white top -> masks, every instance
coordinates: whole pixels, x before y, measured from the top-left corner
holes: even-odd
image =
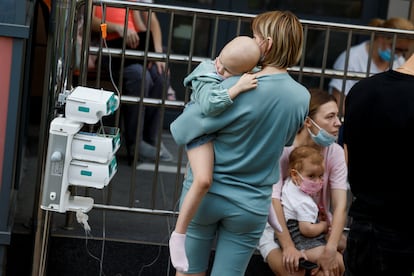
[[[312,197],[305,193],[300,190],[299,186],[295,185],[289,176],[283,186],[282,191],[281,203],[282,203],[286,221],[290,219],[300,221],[304,221],[313,223],[317,222],[318,214],[319,211],[317,205]]]

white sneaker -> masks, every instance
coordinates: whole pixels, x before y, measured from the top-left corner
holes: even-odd
[[[169,162],[173,161],[173,157],[171,153],[168,150],[164,144],[164,143],[161,142],[161,143],[160,160],[165,162]]]
[[[157,148],[148,143],[144,141],[141,141],[139,151],[139,155],[140,159],[141,159],[154,162],[156,160],[157,154]],[[159,159],[164,162],[169,162],[173,160],[172,154],[169,152],[163,143],[161,143],[161,147]]]
[[[175,101],[176,99],[176,93],[174,89],[170,86],[168,89],[167,94],[167,100]]]

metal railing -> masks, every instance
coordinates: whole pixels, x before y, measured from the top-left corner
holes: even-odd
[[[88,189],[83,192],[94,197],[96,202],[90,214],[90,220],[100,221],[91,227],[108,227],[103,221],[109,221],[110,215],[115,223],[121,218],[124,224],[130,223],[134,230],[127,233],[119,234],[115,226],[112,233],[107,229],[104,238],[126,239],[132,241],[142,241],[166,244],[168,234],[174,224],[171,220],[177,213],[177,208],[186,160],[185,152],[182,147],[177,147],[170,136],[166,118],[169,113],[173,117],[179,114],[189,99],[190,91],[182,86],[182,80],[202,60],[215,57],[223,45],[234,36],[242,34],[251,35],[250,24],[254,14],[233,13],[229,12],[134,2],[102,0],[104,1],[78,1],[76,18],[83,18],[83,34],[81,44],[79,73],[77,82],[73,80],[74,69],[66,77],[70,85],[78,85],[109,89],[119,91],[121,96],[121,105],[136,104],[141,107],[149,105],[159,107],[162,113],[157,148],[160,153],[162,144],[166,144],[174,156],[174,162],[166,164],[157,159],[152,163],[144,163],[139,160],[139,151],[135,150],[132,165],[123,164],[121,152],[119,169],[113,180],[102,192]],[[364,26],[305,20],[301,20],[304,28],[305,40],[303,55],[298,65],[288,69],[290,73],[307,87],[319,87],[325,89],[330,78],[351,79],[359,79],[369,76],[366,72],[337,71],[332,69],[333,60],[343,51],[347,51],[347,59],[351,46],[364,39],[373,41],[376,34],[390,34],[393,39],[393,49],[397,38],[403,37],[414,38],[414,31],[401,31]],[[116,7],[155,13],[161,21],[165,48],[165,53],[156,53],[149,50],[147,44],[144,51],[128,50],[124,43],[123,48],[106,48],[102,40],[98,40],[96,44],[91,44],[91,29],[92,9],[95,4],[104,7]],[[163,61],[170,70],[171,81],[177,92],[177,101],[167,100],[167,87],[163,88],[162,98],[158,99],[122,95],[122,83],[114,83],[102,69],[102,59],[107,56],[140,60],[145,66],[151,61]],[[143,220],[159,223],[162,238],[144,232],[150,230],[143,226],[135,224]],[[88,68],[88,55],[97,55],[96,68],[91,72]],[[118,110],[113,122],[122,132],[121,115]],[[138,130],[144,120],[140,116]],[[122,76],[122,68],[118,74]]]
[[[244,34],[251,34],[250,24],[254,14],[233,13],[229,12],[152,4],[124,1],[108,1],[89,1],[84,7],[84,33],[83,37],[79,85],[91,85],[87,69],[87,56],[92,54],[97,56],[96,74],[93,76],[92,85],[99,87],[105,79],[101,66],[102,58],[106,56],[119,57],[123,60],[128,59],[142,60],[144,68],[151,61],[164,61],[171,71],[180,66],[185,66],[180,77],[181,81],[201,60],[215,57],[225,41],[237,35]],[[345,80],[350,79],[360,79],[369,75],[365,72],[357,72],[333,70],[330,60],[333,51],[339,52],[345,50],[349,53],[349,48],[364,37],[372,41],[377,33],[387,33],[392,35],[394,47],[397,37],[409,37],[414,38],[414,31],[399,31],[374,27],[305,20],[301,20],[304,28],[305,40],[303,55],[298,65],[288,69],[290,73],[307,86],[317,86],[325,88],[329,79],[333,77]],[[149,50],[147,44],[144,51],[128,50],[124,43],[123,48],[106,48],[102,40],[95,46],[89,45],[90,39],[91,10],[94,5],[101,5],[104,11],[106,7],[115,7],[154,13],[165,23],[162,27],[164,34],[166,49],[164,53],[156,53]],[[164,205],[159,203],[158,198],[162,164],[158,158],[153,165],[151,185],[146,188],[151,190],[150,200],[141,200],[136,197],[137,189],[148,171],[143,172],[139,170],[140,164],[139,157],[135,155],[129,174],[129,190],[128,201],[125,197],[122,203],[115,204],[111,198],[117,185],[118,179],[126,177],[119,171],[117,177],[108,188],[108,193],[105,199],[106,204],[95,204],[95,208],[107,210],[146,213],[156,215],[176,215],[176,205],[182,180],[182,168],[185,164],[185,155],[182,148],[177,148],[175,154],[178,161],[168,166],[174,168],[170,174],[171,186],[174,187],[168,197],[168,204]],[[164,117],[167,109],[176,109],[179,113],[189,98],[190,91],[183,87],[176,90],[182,93],[180,99],[173,101],[166,100],[166,86],[161,99],[144,98],[122,95],[122,84],[118,84],[117,88],[121,94],[121,109],[123,104],[131,104],[159,106],[163,115],[161,125],[164,125]],[[177,33],[179,28],[183,28],[183,23],[189,34],[185,43],[186,47],[180,47],[178,55],[175,43],[178,37],[184,35]],[[199,43],[200,36],[204,36],[205,49],[203,53],[196,48]],[[168,129],[160,130],[159,141],[164,140],[163,134],[168,133]],[[116,116],[115,124],[120,125],[120,116]],[[311,56],[318,51],[318,57]],[[142,203],[136,206],[137,199]],[[120,69],[120,77],[123,69]],[[144,118],[140,118],[140,124]],[[226,36],[221,35],[226,32]]]

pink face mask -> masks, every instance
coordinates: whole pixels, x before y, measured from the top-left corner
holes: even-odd
[[[316,196],[317,196],[321,189],[323,184],[322,179],[315,181],[305,178],[298,172],[297,173],[300,177],[302,179],[302,183],[300,184],[299,189],[303,192],[313,197]]]

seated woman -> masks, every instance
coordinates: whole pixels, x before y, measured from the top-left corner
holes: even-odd
[[[322,206],[325,210],[329,224],[329,231],[327,235],[327,242],[317,262],[319,266],[320,272],[330,271],[336,275],[342,275],[343,271],[339,271],[342,260],[342,254],[337,253],[345,248],[345,240],[343,232],[347,217],[347,169],[344,151],[342,147],[335,143],[341,123],[338,117],[338,106],[334,97],[323,90],[315,89],[310,91],[311,97],[308,116],[305,120],[303,128],[299,130],[292,146],[286,147],[280,160],[280,170],[281,176],[279,182],[273,186],[273,195],[272,203],[282,228],[282,232],[274,231],[271,226],[267,225],[259,243],[259,249],[264,259],[269,265],[273,272],[278,275],[304,275],[305,271],[299,269],[299,259],[303,257],[303,253],[296,248],[287,228],[282,205],[280,201],[283,181],[288,175],[288,157],[294,148],[305,145],[317,147],[325,158],[325,171],[323,177],[323,185],[321,193]],[[277,237],[278,243],[274,240],[274,233]]]

